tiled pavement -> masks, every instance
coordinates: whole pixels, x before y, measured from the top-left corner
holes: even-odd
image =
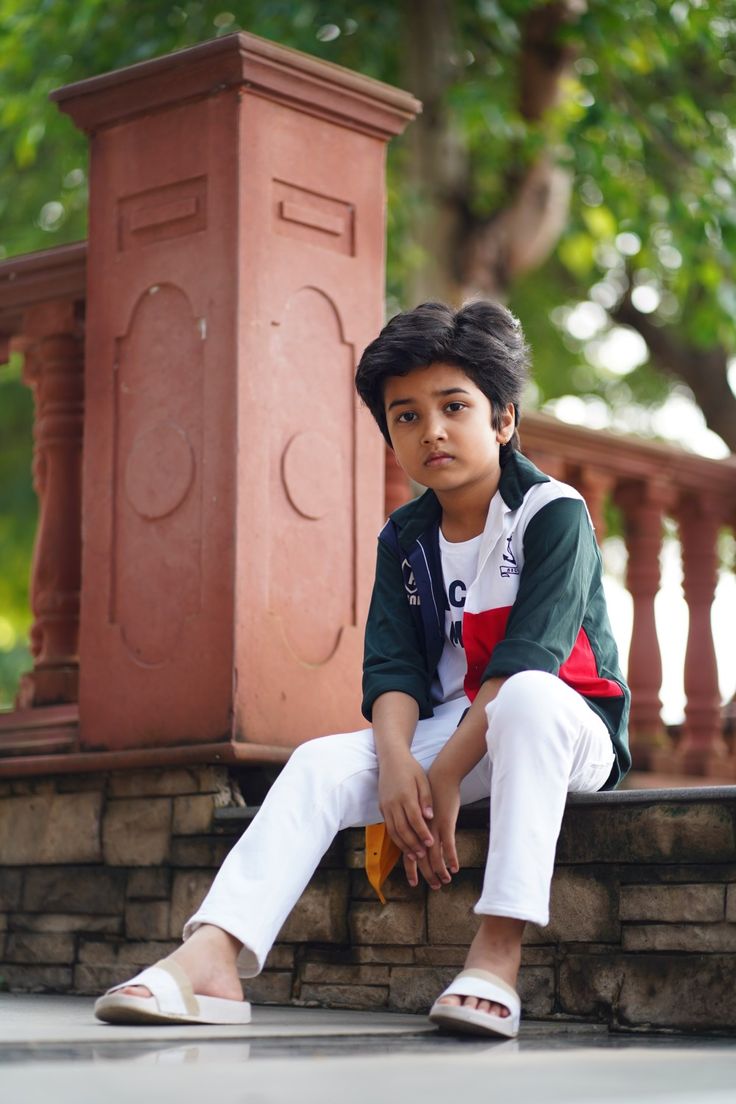
[[[251,1027],[114,1027],[96,1023],[90,998],[0,994],[0,1095],[9,1104],[111,1104],[171,1100],[179,1104],[331,1104],[395,1104],[451,1104],[474,1095],[485,1102],[506,1101],[523,1104],[736,1104],[736,1038],[691,1036],[609,1034],[606,1028],[592,1025],[524,1022],[519,1040],[495,1042],[440,1036],[422,1016],[268,1007],[255,1008]]]

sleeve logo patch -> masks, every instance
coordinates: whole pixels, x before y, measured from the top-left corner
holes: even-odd
[[[414,572],[408,560],[404,559],[402,565],[403,580],[409,604],[412,605],[420,605],[420,598],[417,592],[417,586]]]
[[[506,542],[507,546],[506,551],[501,555],[504,562],[499,568],[500,574],[502,578],[507,578],[515,575],[519,575],[520,571],[511,545],[512,537],[507,537]]]

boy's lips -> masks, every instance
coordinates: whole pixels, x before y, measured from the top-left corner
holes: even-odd
[[[424,466],[431,467],[436,467],[441,466],[455,459],[451,455],[443,452],[432,452],[424,462]]]

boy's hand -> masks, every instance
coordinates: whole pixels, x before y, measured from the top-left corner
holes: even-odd
[[[434,767],[429,770],[428,778],[434,802],[434,816],[432,823],[434,842],[425,855],[418,859],[404,855],[404,867],[410,886],[418,885],[417,869],[433,889],[440,889],[441,885],[450,883],[452,874],[458,873],[459,867],[455,839],[455,830],[460,804],[460,782],[440,770],[435,772]]]
[[[432,792],[425,772],[409,751],[384,760],[380,765],[378,790],[379,806],[389,835],[406,856],[410,856],[415,860],[422,860],[435,841],[426,821],[433,816]]]

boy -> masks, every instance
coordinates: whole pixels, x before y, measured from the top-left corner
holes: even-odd
[[[429,490],[393,514],[380,535],[375,583],[366,629],[363,710],[371,729],[315,739],[296,749],[247,832],[230,853],[203,904],[184,927],[185,943],[172,956],[98,1000],[96,1014],[107,1021],[248,1022],[249,1012],[239,985],[236,957],[245,977],[257,975],[278,932],[338,829],[383,821],[413,887],[421,876],[437,891],[459,870],[454,830],[460,805],[491,795],[490,844],[482,894],[474,909],[481,919],[463,970],[432,1007],[430,1018],[449,1030],[507,1036],[517,1034],[521,1007],[515,988],[525,922],[546,925],[555,849],[567,793],[615,787],[631,764],[626,736],[629,694],[620,672],[602,591],[600,558],[585,505],[577,491],[542,474],[518,452],[517,421],[528,355],[519,324],[503,306],[474,301],[457,311],[431,302],[394,317],[363,353],[355,383],[406,474]]]

